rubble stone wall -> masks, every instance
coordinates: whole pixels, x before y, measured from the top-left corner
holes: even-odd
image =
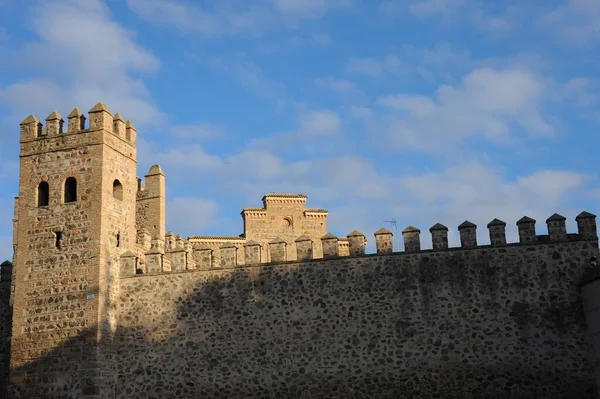
[[[233,269],[192,270],[160,275],[138,275],[121,279],[117,336],[119,373],[118,398],[276,397],[325,398],[367,398],[428,397],[461,398],[498,397],[595,398],[595,387],[579,283],[591,256],[598,254],[598,241],[578,239],[560,243],[514,244],[506,246],[377,255],[250,266]]]

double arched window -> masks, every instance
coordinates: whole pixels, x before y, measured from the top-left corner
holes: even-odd
[[[73,177],[69,177],[65,180],[64,187],[64,203],[69,203],[77,201],[77,180]],[[38,184],[37,190],[37,207],[49,206],[50,192],[49,182],[43,181]]]

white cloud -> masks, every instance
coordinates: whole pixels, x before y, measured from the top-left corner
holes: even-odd
[[[218,210],[218,204],[214,201],[202,198],[194,197],[178,197],[169,200],[167,208],[167,221],[169,230],[174,229],[175,234],[180,234],[184,239],[188,236],[198,234],[206,229],[211,227],[215,221],[215,216]]]
[[[314,80],[316,86],[319,88],[331,90],[337,92],[342,95],[347,96],[360,96],[364,95],[361,89],[355,83],[348,80],[341,79],[337,79],[332,77],[325,77],[323,78],[318,78]]]
[[[339,117],[336,113],[329,110],[315,110],[301,117],[300,124],[301,122],[300,131],[309,135],[331,135],[339,132],[341,124],[341,121]]]
[[[381,76],[383,73],[400,74],[406,73],[408,69],[398,57],[394,56],[388,56],[382,59],[364,58],[352,57],[347,61],[346,70],[351,73],[362,74],[372,76]]]
[[[253,2],[237,1],[225,3],[214,2],[212,7],[197,5],[174,0],[127,0],[128,6],[143,19],[161,26],[169,26],[187,33],[193,33],[205,38],[210,38],[243,34],[250,34],[259,35],[271,30],[282,28],[294,28],[304,20],[321,18],[327,11],[348,9],[353,7],[354,2],[350,0],[274,0],[270,2]]]
[[[381,97],[378,102],[395,111],[388,115],[388,130],[392,144],[398,147],[415,149],[423,151],[435,151],[446,148],[448,144],[457,143],[470,136],[479,136],[498,142],[505,142],[510,137],[513,126],[518,126],[533,135],[552,135],[553,128],[542,118],[540,111],[545,87],[542,79],[525,70],[512,69],[496,70],[489,68],[479,68],[464,76],[460,85],[454,86],[445,85],[440,87],[432,98],[421,95],[409,95],[405,93]]]
[[[188,139],[207,139],[223,137],[225,129],[221,126],[206,122],[202,122],[195,124],[188,124],[176,125],[171,128],[171,133],[175,138],[187,140]]]
[[[555,34],[564,41],[576,45],[588,45],[597,42],[600,38],[600,3],[596,0],[566,0],[563,5],[544,13],[538,18],[538,22],[547,30]]]
[[[351,8],[354,4],[354,0],[272,0],[277,10],[278,10],[283,14],[289,14],[306,17],[317,17],[322,16],[328,9],[343,8]]]
[[[290,100],[287,95],[286,88],[284,84],[265,75],[261,67],[257,64],[247,59],[242,55],[236,55],[232,57],[225,57],[209,55],[205,56],[188,52],[187,57],[192,60],[230,77],[260,97],[267,98],[274,101],[280,109],[285,107]]]
[[[393,17],[410,13],[411,14],[422,18],[429,17],[443,17],[453,16],[461,9],[467,5],[467,0],[388,0],[383,2],[379,6],[379,10],[381,14],[387,17]]]
[[[74,106],[80,106],[84,112],[100,101],[105,102],[113,112],[120,112],[125,118],[135,120],[138,125],[160,122],[163,116],[155,107],[145,86],[134,74],[141,73],[153,73],[159,66],[159,60],[149,52],[134,42],[132,33],[113,21],[107,7],[98,0],[67,0],[45,2],[33,8],[31,26],[39,37],[39,41],[27,43],[22,52],[13,54],[11,58],[13,63],[22,67],[44,65],[38,71],[39,77],[15,83],[0,89],[0,101],[14,112],[24,117],[34,111],[41,120],[54,109],[68,114]]]
[[[518,239],[515,224],[518,219],[525,215],[532,217],[538,221],[537,228],[541,235],[545,230],[545,219],[555,212],[563,212],[567,199],[581,190],[587,177],[578,173],[569,171],[539,170],[527,176],[518,177],[512,181],[507,180],[503,171],[485,164],[475,162],[454,167],[441,172],[421,174],[405,177],[402,184],[406,194],[411,200],[410,215],[421,220],[428,219],[430,224],[421,228],[423,230],[438,221],[453,230],[465,219],[478,224],[478,238],[482,243],[488,241],[486,224],[494,218],[498,218],[507,222],[507,235],[510,241],[514,242]],[[454,241],[453,245],[459,245],[458,241]]]
[[[409,6],[409,10],[416,15],[421,16],[429,16],[442,14],[446,14],[454,12],[458,9],[463,7],[467,4],[467,0],[420,0],[411,2]]]
[[[359,118],[367,118],[373,115],[373,112],[371,108],[365,107],[355,106],[351,106],[350,111],[352,115],[353,116]]]

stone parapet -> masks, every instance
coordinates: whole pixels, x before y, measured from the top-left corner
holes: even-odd
[[[525,216],[517,222],[519,234],[519,244],[506,242],[506,223],[498,219],[494,219],[487,224],[491,245],[478,245],[476,237],[476,224],[466,221],[459,226],[461,241],[460,248],[449,248],[448,243],[448,227],[436,222],[430,229],[432,239],[432,250],[421,250],[420,229],[410,226],[403,230],[405,253],[436,251],[468,250],[478,248],[518,245],[527,245],[545,242],[561,242],[577,240],[597,240],[595,215],[583,211],[577,216],[578,234],[568,234],[562,226],[566,223],[563,217],[555,214],[548,220],[549,236],[535,236],[535,221]],[[127,252],[121,259],[121,277],[128,277],[139,274],[171,273],[192,270],[205,270],[215,267],[214,249],[207,244],[194,244],[169,231],[162,240],[158,235],[150,240],[150,250],[137,256]],[[238,267],[272,263],[289,262],[290,243],[282,238],[277,238],[267,243],[266,253],[268,257],[263,257],[263,248],[259,242],[251,240],[246,242],[242,237],[211,237],[216,240],[223,240],[218,249],[220,256],[217,260],[220,267]],[[367,236],[356,230],[343,239],[348,243],[350,249],[348,254],[340,254],[340,238],[329,232],[321,238],[324,259],[348,256],[370,256],[366,251]],[[314,244],[310,237],[302,235],[291,241],[295,246],[297,262],[314,260]],[[392,254],[392,232],[385,228],[381,228],[374,233],[377,254]],[[148,234],[140,229],[137,244],[142,249],[141,243],[148,243]],[[165,242],[174,249],[165,251]]]

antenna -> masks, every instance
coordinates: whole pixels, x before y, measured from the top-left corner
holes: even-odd
[[[397,222],[395,218],[391,218],[393,219],[386,221],[382,221],[385,223],[389,223],[393,225],[395,229],[395,231],[394,240],[396,241],[395,246],[397,249],[398,252],[399,250],[399,241],[398,243],[399,238],[398,235]]]

